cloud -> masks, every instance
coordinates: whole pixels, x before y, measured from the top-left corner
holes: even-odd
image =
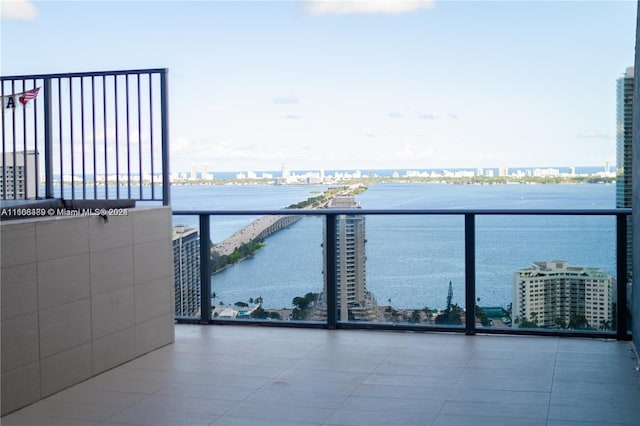
[[[203,158],[210,156],[226,159],[230,159],[245,158],[249,156],[246,148],[224,141],[216,143],[212,143],[206,140],[194,140],[188,137],[180,136],[171,141],[170,147],[170,151],[172,155],[186,156],[190,158]]]
[[[435,152],[432,147],[425,147],[419,150],[414,145],[410,144],[405,144],[392,154],[392,158],[403,160],[412,160],[419,159],[421,160],[434,158]]]
[[[609,140],[613,139],[611,135],[610,134],[602,133],[597,131],[589,130],[591,131],[586,131],[581,133],[576,136],[578,138],[601,139],[605,140]]]
[[[445,115],[440,115],[433,113],[420,113],[422,114],[418,114],[419,119],[426,120],[433,120],[445,118],[455,120],[459,119],[459,115],[456,113],[448,113]]]
[[[30,21],[35,19],[37,15],[37,11],[34,5],[28,0],[2,0],[0,3],[0,16],[2,20],[25,21]]]
[[[435,114],[431,113],[428,113],[424,114],[419,114],[419,118],[422,119],[436,119],[439,117]]]
[[[432,8],[435,4],[435,0],[415,0],[411,1],[403,0],[306,0],[301,1],[304,9],[311,15],[334,15],[357,14],[389,14],[394,15],[413,12],[422,9]]]
[[[273,103],[276,104],[298,104],[299,102],[298,97],[292,94],[291,95],[285,96],[278,96],[273,99]]]

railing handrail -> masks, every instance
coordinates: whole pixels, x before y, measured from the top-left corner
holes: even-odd
[[[624,215],[628,216],[632,214],[632,209],[628,208],[594,209],[335,209],[262,209],[240,210],[175,210],[171,213],[178,216],[199,215],[224,216],[229,215],[245,215],[249,216],[262,215],[304,215],[308,216],[329,215],[355,215],[464,215],[468,214],[481,215],[564,215],[587,216],[611,216]]]
[[[23,75],[11,76],[0,76],[0,81],[19,80],[50,79],[65,78],[70,78],[89,77],[93,76],[97,77],[101,76],[141,74],[162,73],[168,71],[168,68],[153,68],[151,69],[143,69],[123,70],[105,71],[83,72],[60,73],[46,74]]]
[[[211,226],[210,216],[248,216],[281,215],[324,216],[327,225],[323,227],[326,254],[323,267],[325,271],[336,271],[335,221],[339,215],[460,215],[464,217],[465,272],[465,310],[472,315],[466,317],[466,322],[462,327],[446,326],[428,326],[429,331],[461,331],[467,334],[475,334],[478,330],[475,324],[476,266],[475,253],[476,217],[484,215],[583,216],[614,216],[616,220],[616,277],[627,277],[627,229],[628,217],[632,215],[632,208],[613,208],[611,209],[287,209],[237,210],[178,210],[171,212],[176,216],[199,216],[200,254],[207,262],[201,262],[200,289],[203,296],[211,293],[210,267],[209,263]],[[618,300],[614,313],[617,326],[615,331],[525,329],[507,330],[481,329],[483,333],[498,334],[549,335],[571,337],[615,338],[621,340],[629,340],[628,325],[626,314],[627,280],[618,278],[615,288]],[[416,331],[424,328],[406,325],[351,324],[347,322],[339,323],[336,316],[336,283],[335,274],[329,273],[327,277],[327,316],[325,324],[305,323],[301,326],[336,328],[386,328]],[[210,299],[202,296],[200,318],[194,321],[204,324],[212,324]],[[275,322],[250,321],[249,323],[262,323],[275,326],[292,324],[288,322],[280,324]],[[236,320],[215,320],[216,323],[232,323],[237,324]],[[182,317],[181,320],[191,321]]]

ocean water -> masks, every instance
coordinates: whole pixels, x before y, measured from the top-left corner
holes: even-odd
[[[381,305],[390,303],[397,308],[441,308],[445,305],[449,281],[454,289],[454,302],[464,307],[464,217],[458,216],[371,215],[366,217],[366,285]],[[482,306],[506,306],[511,303],[512,279],[515,270],[527,267],[533,262],[560,259],[569,261],[571,265],[601,268],[615,273],[615,218],[590,216],[477,216],[476,221],[476,294]],[[266,308],[290,308],[294,297],[323,290],[322,247],[323,218],[310,216],[265,239],[266,246],[252,257],[212,277],[212,291],[216,294],[213,304],[228,304],[262,297]],[[593,184],[569,185],[465,185],[376,183],[357,198],[362,208],[371,209],[607,209],[615,207],[615,185]],[[278,209],[315,195],[327,187],[320,186],[229,185],[225,186],[177,186],[172,188],[172,202],[174,210],[223,210]],[[217,243],[253,220],[255,216],[217,216],[211,218],[212,240]],[[198,218],[191,216],[174,216],[174,224],[197,226]]]

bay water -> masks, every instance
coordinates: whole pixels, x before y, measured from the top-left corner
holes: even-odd
[[[391,304],[396,309],[444,308],[450,281],[453,289],[453,302],[464,307],[464,217],[456,215],[421,216],[411,215],[371,215],[366,217],[366,285],[381,305]],[[508,306],[511,302],[513,273],[537,261],[566,260],[573,266],[601,268],[610,273],[615,274],[615,218],[594,216],[481,216],[476,216],[476,291],[480,306]],[[321,292],[323,287],[323,217],[306,216],[295,224],[268,237],[265,241],[266,246],[249,258],[211,277],[212,290],[215,294],[214,304],[228,304],[262,297],[266,308],[292,308],[292,298],[311,292]],[[460,185],[425,183],[375,183],[356,198],[363,209],[610,209],[615,207],[615,185],[597,184],[489,185]],[[172,187],[172,206],[174,210],[227,210],[280,209],[318,194],[328,187],[319,185],[187,185]],[[257,216],[211,216],[211,234],[213,243],[222,241]],[[174,225],[198,226],[198,216],[174,216]]]

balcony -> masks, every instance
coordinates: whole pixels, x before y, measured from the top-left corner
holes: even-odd
[[[460,256],[457,265],[462,307],[466,314],[459,324],[433,324],[430,312],[421,313],[417,323],[391,309],[381,317],[365,314],[375,299],[357,300],[350,306],[360,317],[340,316],[335,272],[344,269],[336,263],[336,216],[353,211],[240,211],[173,212],[175,218],[194,217],[200,237],[199,287],[187,293],[199,296],[197,314],[173,318],[169,207],[140,207],[121,217],[102,216],[13,218],[2,223],[2,425],[160,424],[257,424],[261,425],[456,424],[634,424],[640,416],[640,384],[624,301],[615,306],[616,327],[586,330],[491,327],[478,324],[475,304],[483,284],[476,257],[486,253],[475,248],[491,233],[478,232],[480,218],[507,216],[596,216],[609,218],[617,257],[613,269],[617,276],[626,276],[626,224],[631,210],[591,211],[359,211],[359,217],[454,218],[458,227],[450,235]],[[33,117],[8,114],[3,124],[18,132],[3,140],[2,166],[21,164],[23,174],[2,175],[3,206],[27,206],[43,202],[78,208],[82,203],[133,202],[170,204],[166,142],[165,79],[144,71],[2,78],[4,95],[42,84],[43,94],[32,109]],[[318,256],[313,278],[326,297],[318,317],[291,321],[214,318],[212,309],[209,241],[218,216],[292,215],[316,217],[315,249],[327,249],[327,257]],[[148,144],[149,158],[137,157],[128,138],[137,121],[138,137],[146,125],[150,134],[163,135],[160,141]],[[116,128],[124,128],[108,148],[120,152],[112,157],[99,157],[100,129],[108,127],[111,119]],[[141,108],[130,122],[129,108],[154,91],[160,91],[147,110],[159,115],[146,119]],[[45,180],[40,187],[38,162],[20,161],[18,152],[43,154]],[[122,99],[128,99],[116,113],[91,109],[89,105],[121,105]],[[617,300],[626,301],[627,281],[618,281]],[[83,117],[72,124],[62,119],[61,109]],[[79,130],[93,116],[97,117],[97,126]],[[367,273],[375,277],[374,261],[370,256]],[[82,175],[80,183],[62,177]],[[319,271],[327,271],[326,290]],[[360,292],[349,290],[349,296],[360,297]],[[61,86],[70,88],[61,97]],[[424,305],[407,306],[415,311]]]
[[[175,342],[2,418],[2,425],[94,425],[105,424],[140,425],[417,425],[636,425],[640,414],[640,378],[629,341],[530,336],[464,336],[445,333],[413,333],[355,330],[336,330],[226,326],[175,325]]]

